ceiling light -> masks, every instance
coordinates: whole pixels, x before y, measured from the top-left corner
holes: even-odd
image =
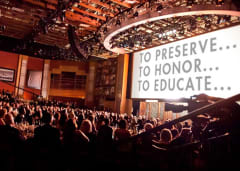
[[[78,7],[78,3],[74,3],[73,7]]]
[[[64,48],[68,49],[72,46],[69,44],[68,44],[64,46],[66,47]]]
[[[136,2],[136,0],[126,0],[123,2],[130,4],[135,4]]]
[[[81,23],[81,24],[78,25],[81,27],[89,27],[89,25]]]
[[[23,9],[12,7],[12,10],[20,12],[22,12],[23,14],[24,10],[25,9]]]

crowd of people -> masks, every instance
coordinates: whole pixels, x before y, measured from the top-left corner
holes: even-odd
[[[143,116],[138,116],[86,109],[82,109],[77,106],[70,103],[63,103],[55,101],[43,101],[25,102],[14,97],[10,92],[2,90],[0,93],[0,149],[2,165],[3,170],[78,170],[82,168],[101,168],[124,167],[143,168],[152,166],[166,169],[170,169],[174,166],[178,166],[181,160],[180,166],[185,169],[205,169],[208,164],[205,160],[206,156],[201,154],[209,154],[208,148],[204,148],[197,143],[210,138],[217,137],[225,137],[220,139],[221,150],[226,154],[232,155],[233,151],[238,151],[240,120],[238,115],[240,106],[235,103],[228,108],[211,111],[203,114],[185,122],[167,126],[168,120],[164,122],[157,118],[150,119]],[[190,144],[190,149],[181,154],[189,157],[177,159],[173,155],[177,146],[178,153],[185,144]],[[167,127],[151,133],[152,128],[157,127],[165,123]],[[178,165],[169,164],[170,161],[178,163]],[[231,140],[224,138],[231,134]],[[150,132],[139,137],[142,132]],[[233,150],[229,153],[229,144]]]

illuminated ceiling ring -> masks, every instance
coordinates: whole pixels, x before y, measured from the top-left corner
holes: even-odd
[[[190,8],[185,6],[176,7],[172,8],[162,9],[161,12],[155,11],[151,9],[146,9],[148,10],[145,14],[130,18],[130,19],[126,17],[122,19],[120,25],[117,25],[117,26],[112,23],[108,23],[108,22],[104,25],[106,25],[108,29],[110,27],[106,33],[101,32],[101,35],[104,47],[108,50],[116,53],[121,54],[129,53],[129,51],[127,51],[123,48],[120,48],[116,47],[112,48],[111,43],[111,39],[115,36],[127,30],[132,28],[143,24],[160,20],[165,19],[176,17],[190,16],[201,15],[219,15],[223,16],[223,15],[240,17],[240,12],[234,4],[230,3],[224,3],[226,4],[220,6],[212,5],[194,5]]]

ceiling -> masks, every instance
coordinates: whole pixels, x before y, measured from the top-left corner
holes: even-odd
[[[18,53],[22,53],[43,58],[73,60],[83,60],[74,52],[69,39],[69,27],[74,28],[78,41],[82,49],[86,52],[90,59],[104,59],[118,56],[119,52],[112,50],[114,47],[124,49],[125,54],[140,50],[164,44],[216,30],[240,24],[240,20],[238,16],[208,14],[180,16],[175,16],[138,24],[134,24],[133,20],[137,21],[152,11],[158,12],[158,16],[165,15],[164,10],[169,13],[174,12],[175,8],[180,8],[184,7],[186,11],[191,10],[188,5],[213,5],[217,7],[224,5],[224,0],[0,0],[0,46],[2,50],[12,51]],[[127,27],[125,23],[134,25],[127,29],[119,31],[123,26]],[[239,4],[239,0],[226,0],[227,2],[234,1],[234,5]],[[106,38],[108,38],[108,46],[105,45]],[[108,37],[113,31],[114,35]]]
[[[0,31],[2,45],[6,45],[3,39],[9,39],[6,37],[14,38],[18,40],[25,40],[15,44],[19,44],[14,47],[7,47],[4,49],[13,49],[13,51],[22,51],[22,44],[25,43],[25,46],[31,46],[34,42],[38,46],[46,47],[44,45],[53,47],[62,51],[68,51],[69,57],[70,58],[74,59],[74,54],[72,54],[68,37],[68,32],[67,32],[69,25],[73,26],[76,30],[76,33],[80,43],[87,42],[85,46],[87,46],[89,55],[95,57],[105,58],[116,57],[117,54],[106,50],[103,46],[97,39],[96,33],[101,25],[106,22],[107,19],[112,18],[122,11],[135,5],[140,2],[137,0],[125,0],[127,1],[119,0],[0,0]],[[41,56],[38,51],[45,51],[38,48],[34,55]],[[13,38],[9,41],[13,42]]]

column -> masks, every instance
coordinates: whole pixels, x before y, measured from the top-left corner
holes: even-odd
[[[127,98],[126,100],[127,84],[128,71],[129,55],[127,54],[123,55],[120,55],[118,58],[118,63],[117,80],[116,90],[115,99],[115,107],[117,112],[120,113],[126,113],[126,104]]]
[[[28,56],[23,55],[19,55],[22,57],[20,57],[21,61],[21,66],[18,84],[19,88],[17,92],[18,96],[23,96],[24,92],[23,90],[25,85],[26,76],[27,74],[27,70]]]
[[[44,99],[47,99],[48,98],[49,86],[48,87],[50,80],[50,76],[49,72],[50,68],[50,60],[44,60],[43,74],[42,85],[42,89],[41,94]]]
[[[93,107],[94,105],[94,95],[95,83],[96,67],[96,62],[92,61],[90,61],[89,64],[89,69],[88,74],[87,81],[86,96],[85,105],[89,107]]]

